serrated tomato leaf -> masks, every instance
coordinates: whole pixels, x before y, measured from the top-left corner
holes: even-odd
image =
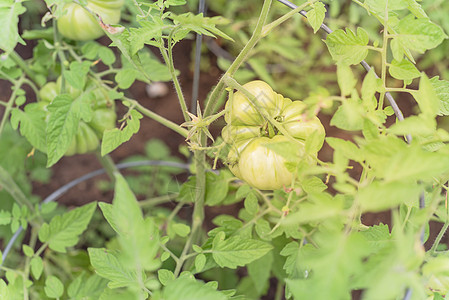
[[[270,244],[259,240],[244,238],[240,236],[233,236],[225,240],[224,237],[224,232],[220,232],[214,239],[212,249],[212,256],[216,263],[221,267],[233,268],[234,269],[240,266],[244,266],[263,256],[273,248]]]
[[[74,209],[62,215],[57,215],[51,220],[49,224],[44,223],[39,232],[39,238],[41,242],[45,242],[49,244],[50,249],[58,252],[65,253],[67,247],[72,247],[78,242],[79,236],[86,229],[95,210],[96,206],[96,202],[94,202]]]
[[[109,153],[114,150],[123,143],[129,140],[132,136],[134,134],[138,132],[140,128],[140,120],[143,116],[139,112],[135,110],[131,110],[127,119],[125,120],[126,124],[124,128],[120,129],[116,128],[104,131],[103,138],[101,146],[101,155],[103,156]]]

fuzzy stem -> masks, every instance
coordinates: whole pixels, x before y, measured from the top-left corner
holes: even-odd
[[[17,93],[19,89],[23,84],[26,78],[22,75],[15,83],[13,88],[13,92],[6,105],[6,108],[3,115],[0,125],[0,137],[10,113],[17,97]]]
[[[38,78],[34,72],[34,71],[31,70],[23,58],[14,51],[10,53],[10,55],[11,59],[18,65],[33,82],[39,87],[42,87],[41,82],[39,82]]]
[[[168,66],[172,79],[178,98],[179,102],[183,115],[185,121],[189,121],[191,119],[187,113],[188,111],[186,103],[176,72],[174,65],[173,55],[172,50],[173,50],[172,39],[173,34],[176,29],[173,29],[170,34],[168,40],[168,52],[165,48],[162,39],[159,40],[160,45],[159,47],[165,63]]]
[[[301,11],[308,6],[318,1],[319,0],[311,0],[299,6],[270,23],[264,26],[263,25],[262,33],[262,37],[264,37],[268,35],[274,28],[280,25],[287,20],[292,17],[297,13]]]
[[[184,137],[187,138],[188,134],[188,130],[185,129],[181,127],[177,124],[157,114],[146,108],[136,101],[137,100],[126,98],[126,100],[130,102],[136,109],[144,115],[162,124],[168,128],[171,129],[179,134]]]
[[[258,42],[262,36],[262,30],[267,20],[272,1],[270,0],[264,0],[262,10],[260,15],[255,29],[250,39],[231,65],[224,75],[220,80],[210,95],[205,108],[204,115],[206,117],[216,111],[216,106],[223,92],[225,87],[223,78],[227,76],[231,76],[237,71],[240,66],[249,56],[250,52]]]

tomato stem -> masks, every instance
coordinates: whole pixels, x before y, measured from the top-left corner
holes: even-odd
[[[267,20],[272,1],[273,0],[264,0],[263,6],[258,20],[254,31],[249,41],[241,51],[224,75],[220,80],[210,95],[206,104],[204,115],[207,116],[211,114],[216,110],[216,106],[218,101],[221,97],[223,93],[225,85],[224,78],[227,76],[232,76],[238,69],[243,62],[246,61],[249,56],[250,52],[258,42],[262,36],[262,30]]]
[[[35,73],[29,67],[23,58],[14,51],[9,54],[10,59],[11,58],[26,74],[39,88],[43,86],[42,85]]]

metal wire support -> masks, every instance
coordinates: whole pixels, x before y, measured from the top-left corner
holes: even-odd
[[[56,200],[64,194],[69,190],[79,184],[92,178],[106,173],[106,170],[103,168],[91,172],[73,180],[59,188],[44,199],[39,205],[39,210],[43,204],[48,203]],[[180,169],[189,170],[189,164],[166,161],[144,160],[146,161],[139,161],[123,163],[117,164],[117,169],[124,169],[132,167],[145,166],[160,166],[180,168]],[[3,252],[3,259],[0,265],[1,267],[5,261],[14,243],[17,239],[20,234],[24,230],[21,225],[14,234],[8,243]]]
[[[199,89],[200,69],[201,55],[202,39],[202,35],[197,33],[196,38],[195,58],[194,69],[194,73],[192,91],[191,107],[190,112],[196,115],[198,97],[199,95]],[[206,11],[206,0],[200,0],[199,2],[198,13],[205,15]]]

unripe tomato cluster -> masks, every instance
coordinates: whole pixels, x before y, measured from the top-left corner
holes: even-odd
[[[82,154],[93,151],[99,146],[101,137],[106,129],[111,129],[115,127],[116,120],[115,105],[113,101],[108,100],[108,96],[107,91],[97,87],[93,89],[93,95],[94,99],[91,103],[93,114],[92,118],[90,122],[79,121],[79,126],[77,132],[65,154],[67,156],[78,154]],[[47,105],[51,103],[56,96],[60,94],[61,78],[60,78],[55,82],[49,82],[42,87],[39,93],[40,100],[39,105],[48,115]],[[67,91],[74,100],[81,95],[82,91],[67,85]],[[87,88],[93,83],[88,82]]]
[[[62,17],[58,18],[57,23],[58,30],[63,36],[73,40],[86,41],[96,39],[105,34],[99,23],[92,14],[80,5],[74,2],[72,2],[64,5],[63,9],[65,13]],[[88,0],[87,3],[86,8],[97,14],[105,24],[116,24],[120,21],[121,9],[124,3],[124,0]]]
[[[252,81],[242,86],[256,98],[254,103],[238,90],[227,102],[225,120],[227,124],[222,131],[222,136],[226,143],[230,144],[231,148],[228,155],[228,164],[230,169],[235,176],[243,180],[252,186],[262,190],[271,190],[291,185],[294,176],[285,165],[286,159],[267,146],[279,143],[294,143],[300,155],[305,153],[305,141],[313,134],[316,139],[320,141],[313,150],[316,154],[324,142],[325,131],[319,119],[315,116],[310,117],[305,113],[306,105],[300,101],[293,101],[273,91],[269,85],[262,81]],[[285,136],[263,116],[269,116],[279,123],[294,140]]]

